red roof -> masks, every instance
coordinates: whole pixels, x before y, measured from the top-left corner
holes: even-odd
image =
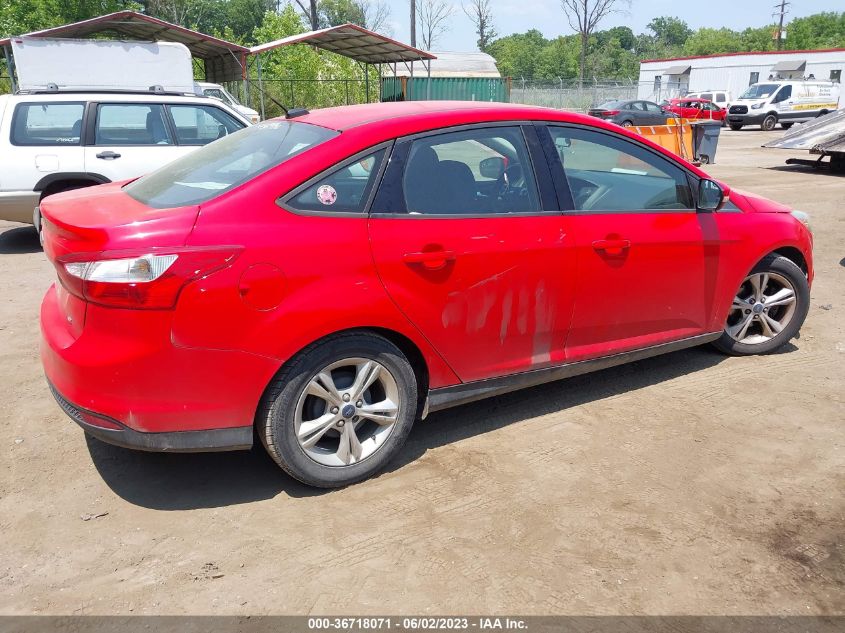
[[[782,55],[812,53],[845,52],[845,48],[831,48],[829,49],[801,50],[765,51],[749,51],[704,55],[680,57],[651,59],[641,60],[641,63],[664,62],[681,61],[697,59],[750,55]]]

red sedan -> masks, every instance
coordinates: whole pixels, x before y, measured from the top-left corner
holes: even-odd
[[[697,98],[692,98],[688,99],[672,99],[664,108],[667,112],[671,112],[683,118],[692,119],[710,119],[724,122],[727,114],[726,110],[721,108],[709,100]]]
[[[282,468],[308,485],[331,487],[359,481],[379,471],[397,454],[416,420],[430,412],[506,392],[705,343],[737,356],[773,352],[797,334],[807,313],[813,270],[810,235],[805,215],[760,197],[730,190],[661,147],[597,118],[551,110],[502,104],[411,102],[327,109],[263,123],[224,138],[143,178],[50,196],[42,204],[45,252],[58,273],[41,306],[42,360],[52,392],[64,410],[89,434],[113,444],[147,450],[189,451],[249,448],[255,434]]]

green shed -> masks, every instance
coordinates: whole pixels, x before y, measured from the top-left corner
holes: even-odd
[[[381,79],[381,101],[437,100],[488,101],[508,102],[510,98],[510,79],[501,77],[492,56],[482,53],[435,52],[436,59],[431,61],[431,73],[429,78],[428,69],[425,64],[419,62],[413,63],[413,76],[410,67],[395,67],[386,68]]]

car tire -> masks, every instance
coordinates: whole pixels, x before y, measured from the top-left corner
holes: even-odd
[[[770,255],[760,261],[743,281],[732,303],[725,329],[720,337],[712,344],[719,350],[730,355],[740,356],[769,354],[781,348],[797,335],[808,313],[810,301],[809,284],[803,271],[790,259],[777,255]],[[783,291],[791,291],[793,300],[785,303],[779,303],[788,299],[788,293]],[[779,294],[782,298],[775,304],[771,301]],[[743,328],[747,319],[749,324],[744,332]],[[769,307],[760,298],[769,301]],[[771,323],[775,321],[780,330]],[[755,307],[762,304],[763,309]]]
[[[729,123],[729,126],[731,130],[738,131],[742,129],[743,125],[741,124]]]
[[[774,130],[778,122],[778,118],[775,114],[769,113],[764,119],[761,124],[761,129],[764,131],[770,131]]]
[[[282,469],[301,482],[315,487],[336,488],[359,482],[382,470],[399,452],[412,428],[418,409],[418,388],[416,376],[408,360],[394,344],[379,335],[361,332],[336,335],[310,345],[291,360],[272,381],[261,401],[256,418],[256,430],[266,450]],[[366,384],[373,371],[377,376],[366,389],[355,393],[359,378]],[[383,418],[379,425],[365,413]],[[389,416],[390,406],[395,404],[395,415]],[[384,405],[382,409],[372,408],[371,404]],[[387,418],[395,420],[387,425]]]
[[[710,160],[708,155],[704,154],[700,155],[699,155],[698,159],[701,164],[705,165],[710,163]]]
[[[632,127],[634,126],[633,121],[629,120],[626,120],[621,123],[622,128],[623,127],[627,127],[625,128]]]
[[[781,125],[782,129],[787,130],[791,128],[794,124],[793,122],[782,122]]]

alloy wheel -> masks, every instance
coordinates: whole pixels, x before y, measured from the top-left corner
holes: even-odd
[[[742,283],[733,301],[725,332],[735,341],[748,345],[762,344],[772,339],[785,329],[795,314],[797,303],[796,290],[793,285],[785,276],[772,272],[762,272],[749,275]]]
[[[296,407],[294,423],[296,437],[301,448],[310,459],[325,466],[344,467],[363,461],[378,451],[393,431],[400,417],[401,399],[396,379],[384,365],[369,358],[348,358],[330,364],[314,375],[300,394]]]

